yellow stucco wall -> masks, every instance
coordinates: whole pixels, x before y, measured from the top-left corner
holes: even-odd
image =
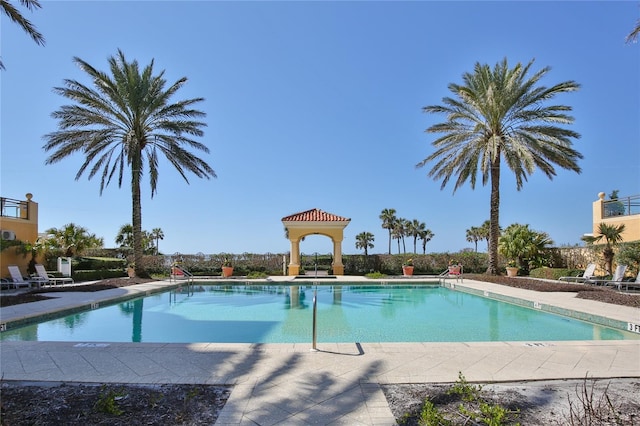
[[[25,202],[19,210],[17,217],[4,216],[0,216],[0,230],[7,231],[14,231],[16,239],[25,242],[35,242],[38,237],[38,204],[31,199],[32,195],[27,193]],[[23,275],[27,275],[27,267],[30,257],[16,252],[14,246],[0,252],[0,276],[4,278],[10,277],[7,265],[18,265]]]
[[[605,223],[609,225],[616,226],[623,224],[625,225],[625,229],[622,234],[623,240],[625,242],[640,240],[640,214],[636,214],[607,217],[604,217],[604,209],[605,193],[601,191],[598,195],[598,200],[593,203],[593,226],[592,230],[593,234],[597,236],[599,232],[598,230],[601,223]]]

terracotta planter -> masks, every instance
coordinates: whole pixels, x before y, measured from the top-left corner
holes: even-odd
[[[406,276],[413,276],[414,266],[404,266],[402,267],[403,271],[403,275]]]
[[[233,267],[222,266],[222,276],[224,277],[228,277],[232,276],[233,272]]]
[[[459,265],[448,266],[448,274],[451,275],[461,275],[461,266]]]
[[[506,268],[507,276],[510,277],[515,277],[517,276],[518,268],[516,267],[508,267]]]

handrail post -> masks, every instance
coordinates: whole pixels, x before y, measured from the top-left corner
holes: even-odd
[[[313,310],[312,331],[312,351],[317,351],[316,343],[317,341],[316,321],[317,315],[317,289],[318,288],[314,289],[313,306]]]

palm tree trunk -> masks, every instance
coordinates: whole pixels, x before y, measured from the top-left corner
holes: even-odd
[[[391,228],[389,228],[389,239],[388,250],[388,254],[391,255],[391,241],[392,237],[391,232]]]
[[[133,156],[131,168],[132,176],[132,218],[133,236],[134,264],[135,276],[140,277],[148,277],[143,267],[142,262],[143,257],[142,240],[141,209],[141,192],[140,188],[141,166],[141,158],[139,154]]]
[[[499,223],[499,210],[500,196],[499,192],[500,176],[500,155],[498,151],[496,156],[492,161],[490,174],[491,178],[490,214],[489,252],[489,263],[487,273],[491,275],[498,275],[498,255]]]

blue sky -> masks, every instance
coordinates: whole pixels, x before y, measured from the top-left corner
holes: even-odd
[[[584,156],[581,175],[560,169],[553,181],[536,171],[518,193],[513,175],[504,168],[501,184],[501,227],[517,222],[548,233],[557,245],[580,243],[580,236],[591,231],[591,207],[598,193],[618,189],[621,196],[640,194],[640,45],[624,42],[640,15],[640,1],[545,2],[372,2],[46,1],[38,12],[22,11],[46,38],[46,46],[37,46],[20,28],[1,17],[1,54],[6,70],[1,72],[1,196],[20,199],[29,191],[39,204],[40,230],[73,222],[100,236],[110,248],[120,226],[131,221],[130,189],[112,184],[99,196],[99,180],[73,179],[83,159],[74,156],[54,165],[45,165],[44,135],[57,129],[51,113],[69,102],[51,91],[68,79],[90,82],[71,60],[76,55],[100,70],[108,70],[107,58],[120,50],[144,66],[154,59],[156,71],[164,70],[169,84],[184,76],[190,80],[174,99],[205,97],[199,108],[207,113],[205,136],[200,139],[212,152],[202,156],[217,172],[218,179],[201,180],[191,175],[187,185],[166,161],[161,163],[157,195],[151,199],[147,180],[143,188],[143,229],[162,228],[166,238],[159,244],[162,253],[282,253],[290,250],[280,218],[315,207],[351,219],[343,243],[343,253],[356,253],[355,236],[364,230],[375,234],[373,253],[386,253],[389,239],[378,216],[384,208],[395,208],[399,217],[422,220],[436,235],[427,247],[427,252],[454,252],[474,245],[465,240],[466,229],[481,225],[489,216],[489,187],[440,188],[440,182],[427,177],[428,168],[416,169],[415,165],[434,151],[430,143],[437,137],[423,131],[444,118],[421,113],[422,106],[440,104],[449,83],[461,83],[461,76],[479,62],[492,65],[506,57],[511,64],[535,60],[533,70],[552,67],[542,83],[548,86],[570,79],[582,84],[581,90],[553,100],[574,107],[575,124],[570,127],[583,136],[574,145]],[[330,239],[313,235],[301,244],[302,253],[332,252]]]

